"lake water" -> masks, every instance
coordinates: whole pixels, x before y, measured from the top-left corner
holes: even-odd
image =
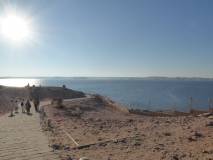
[[[189,98],[193,96],[193,107],[200,109],[208,109],[208,99],[213,97],[213,81],[208,81],[178,80],[158,80],[136,79],[130,79],[100,78],[40,78],[42,79],[37,78],[35,79],[0,79],[0,85],[15,86],[19,87],[24,86],[28,83],[31,85],[54,86],[61,86],[64,84],[69,88],[86,92],[87,93],[97,93],[108,97],[113,100],[132,108],[138,108],[154,110],[174,109],[183,110],[188,110],[189,106]]]

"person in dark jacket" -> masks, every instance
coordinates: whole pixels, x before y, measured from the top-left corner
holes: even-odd
[[[36,112],[39,112],[39,106],[40,102],[38,98],[37,98],[33,100],[33,102],[35,109]]]
[[[28,99],[25,105],[27,113],[28,114],[30,114],[31,105],[29,100]]]
[[[23,100],[20,105],[21,105],[22,113],[25,113],[24,102]]]

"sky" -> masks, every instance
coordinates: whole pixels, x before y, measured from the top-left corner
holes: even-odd
[[[0,35],[0,76],[80,76],[113,77],[137,77],[158,76],[181,77],[213,77],[213,18],[213,0],[35,0],[0,0],[0,18],[8,6],[25,17],[29,17],[33,34],[32,38],[21,44],[15,44]]]

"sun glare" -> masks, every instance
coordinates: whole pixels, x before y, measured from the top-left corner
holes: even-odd
[[[17,42],[21,42],[27,40],[31,35],[31,29],[30,24],[26,18],[19,16],[15,14],[8,14],[1,18],[0,19],[0,30],[2,35],[6,38],[12,41]]]

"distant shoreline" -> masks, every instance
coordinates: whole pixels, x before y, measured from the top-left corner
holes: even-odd
[[[69,76],[71,77],[63,76],[35,76],[30,77],[32,76],[27,77],[29,76],[24,77],[20,76],[2,76],[0,79],[26,79],[24,78],[29,79],[78,79],[76,80],[82,79],[86,80],[87,79],[96,79],[100,80],[103,79],[107,79],[120,80],[118,79],[127,80],[180,80],[189,81],[193,80],[198,81],[213,81],[213,78],[201,77],[162,77],[158,76],[144,77],[105,77],[87,76]]]

